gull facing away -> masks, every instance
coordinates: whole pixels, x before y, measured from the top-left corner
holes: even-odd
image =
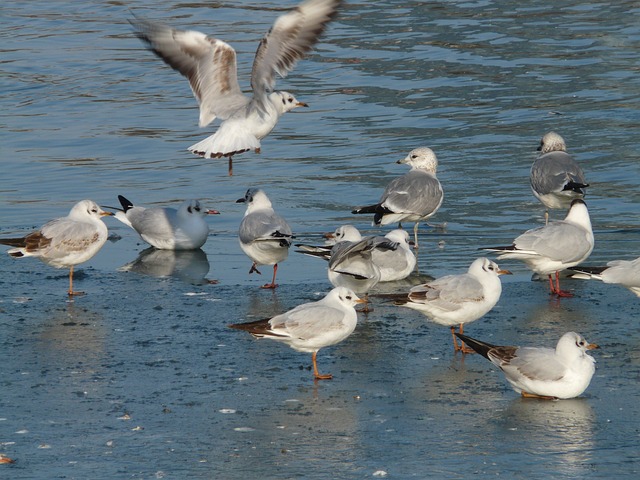
[[[219,214],[218,210],[208,210],[203,208],[198,200],[185,200],[177,210],[172,208],[147,208],[133,205],[131,201],[118,194],[119,200],[123,209],[115,214],[115,218],[136,231],[144,241],[158,249],[175,250],[189,250],[198,249],[203,246],[207,239],[209,232],[209,227],[204,217],[211,214]]]
[[[357,324],[357,314],[354,308],[356,304],[365,302],[348,289],[343,287],[335,287],[324,298],[318,301],[300,305],[289,311],[270,319],[247,323],[229,325],[228,327],[247,331],[257,338],[267,338],[287,344],[296,351],[312,353],[312,361],[315,380],[324,380],[333,378],[331,374],[320,374],[317,365],[317,353],[321,348],[339,343],[352,334]]]
[[[466,273],[441,277],[425,284],[415,286],[406,294],[396,299],[396,304],[416,310],[425,315],[432,322],[450,327],[454,345],[454,351],[460,351],[464,353],[473,353],[473,350],[466,348],[463,342],[459,347],[455,334],[455,327],[459,324],[459,332],[463,333],[464,325],[477,320],[486,314],[497,304],[502,292],[502,286],[499,276],[512,272],[500,269],[496,263],[483,256],[474,260]]]
[[[408,173],[391,181],[385,189],[378,203],[370,206],[358,207],[352,210],[352,214],[374,214],[374,225],[386,225],[391,223],[407,221],[415,222],[414,229],[414,246],[418,248],[418,241],[417,232],[420,221],[428,219],[440,208],[444,196],[442,187],[436,176],[438,163],[436,155],[430,148],[422,147],[413,150],[403,159],[395,162],[399,164],[407,164],[412,168]]]
[[[253,262],[249,274],[254,272],[261,274],[257,267],[261,265],[273,265],[273,278],[271,283],[265,284],[260,288],[271,289],[278,287],[275,282],[278,264],[287,258],[293,236],[291,229],[285,220],[275,212],[270,200],[262,189],[250,188],[243,198],[238,199],[236,203],[246,203],[247,207],[244,217],[240,224],[239,231],[239,240],[241,249]]]
[[[582,336],[572,331],[563,335],[558,342],[555,349],[535,347],[495,346],[458,333],[459,338],[502,370],[513,389],[524,397],[552,400],[574,398],[582,394],[589,385],[595,370],[595,361],[586,351],[599,348],[597,344],[590,344]]]
[[[544,226],[529,230],[515,239],[512,245],[499,247],[489,247],[481,249],[499,253],[498,259],[515,259],[522,260],[528,268],[541,275],[548,275],[551,294],[555,294],[561,297],[572,297],[571,292],[560,290],[559,272],[570,267],[574,267],[588,258],[594,247],[594,238],[590,219],[586,204],[583,200],[577,199],[572,201],[571,206],[564,220],[551,222]],[[552,275],[555,271],[556,280],[554,285]]]
[[[200,107],[199,127],[205,127],[218,117],[222,122],[215,134],[189,147],[189,151],[206,158],[229,157],[229,174],[232,175],[232,156],[252,150],[259,154],[261,146],[260,140],[269,134],[277,123],[281,115],[298,107],[308,106],[287,92],[274,90],[277,75],[284,77],[295,67],[296,63],[308,54],[335,15],[341,0],[307,0],[278,18],[260,42],[254,58],[250,82],[253,93],[251,97],[245,95],[240,88],[237,77],[236,51],[224,41],[196,31],[182,31],[141,19],[136,18],[130,22],[136,30],[136,34],[157,56],[188,79],[193,93]]]
[[[100,217],[113,215],[113,213],[104,211],[92,200],[82,200],[74,205],[68,216],[55,219],[47,223],[38,230],[20,238],[10,238],[0,239],[0,243],[14,247],[7,252],[11,257],[19,258],[32,256],[38,258],[45,263],[56,268],[69,268],[69,296],[84,294],[73,290],[73,276],[74,266],[85,262],[92,258],[104,245],[108,236],[108,229]]]
[[[599,266],[595,267],[583,266],[571,267],[569,270],[576,272],[570,276],[573,278],[588,279],[595,279],[600,280],[604,283],[621,285],[640,297],[640,256],[634,260],[615,260],[607,263],[607,266]]]
[[[540,145],[537,150],[541,152],[540,156],[533,163],[530,173],[530,182],[532,191],[536,198],[548,209],[564,209],[568,208],[573,200],[584,198],[585,188],[589,186],[586,182],[583,170],[566,150],[566,146],[563,138],[555,132],[549,132],[542,137]],[[548,210],[545,213],[545,223],[548,223]]]

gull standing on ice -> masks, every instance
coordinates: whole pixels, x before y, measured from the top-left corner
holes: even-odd
[[[189,250],[198,249],[203,246],[207,239],[209,232],[209,227],[204,217],[210,214],[219,214],[218,210],[208,210],[203,208],[198,200],[185,200],[177,210],[170,208],[146,208],[133,205],[131,201],[122,196],[117,195],[123,210],[116,213],[115,218],[136,231],[144,241],[158,249],[175,250]]]
[[[391,223],[407,221],[416,222],[414,226],[414,242],[416,249],[418,245],[418,239],[417,234],[419,222],[432,216],[441,206],[443,199],[443,189],[436,176],[438,163],[436,155],[430,148],[421,147],[413,150],[403,159],[395,162],[399,164],[407,164],[412,168],[408,173],[391,181],[385,189],[378,203],[370,206],[358,207],[352,210],[352,214],[374,214],[374,225],[386,225]]]
[[[228,327],[247,331],[257,338],[268,338],[285,343],[295,350],[312,353],[312,359],[314,378],[318,380],[332,379],[332,374],[320,374],[317,365],[317,353],[321,348],[339,343],[352,334],[357,324],[357,314],[354,308],[356,304],[365,302],[348,289],[343,287],[337,287],[332,290],[322,299],[315,302],[302,304],[287,312],[270,319],[247,323],[230,325]]]
[[[261,274],[256,267],[263,265],[273,265],[273,278],[271,284],[265,284],[260,288],[273,289],[277,287],[275,282],[278,264],[287,258],[293,236],[291,229],[285,220],[273,210],[271,202],[265,193],[260,189],[251,188],[246,192],[245,197],[238,199],[236,203],[247,203],[247,208],[239,229],[239,240],[242,250],[253,262],[249,274],[254,272]]]
[[[459,334],[459,338],[502,370],[513,389],[524,397],[546,399],[550,400],[574,398],[583,393],[589,385],[595,370],[595,361],[586,351],[599,348],[597,344],[590,344],[581,336],[574,332],[568,332],[563,335],[558,342],[555,350],[550,348],[503,346],[496,346]]]
[[[69,268],[69,285],[68,296],[84,294],[73,290],[73,276],[74,266],[89,260],[101,249],[108,237],[108,229],[100,217],[114,214],[104,211],[92,200],[83,200],[74,205],[68,216],[52,220],[38,230],[24,237],[0,239],[0,243],[14,247],[6,252],[11,256],[17,258],[33,256],[56,268]]]
[[[285,77],[294,67],[314,46],[330,21],[336,14],[341,0],[307,0],[278,18],[259,44],[253,63],[250,81],[253,97],[244,95],[237,80],[236,51],[224,41],[196,31],[183,31],[137,18],[131,21],[138,37],[146,43],[152,51],[166,63],[187,78],[200,107],[199,125],[203,128],[219,117],[222,122],[215,134],[189,147],[193,153],[208,158],[229,157],[229,174],[232,174],[232,155],[252,150],[260,152],[260,140],[272,131],[281,115],[297,107],[308,106],[286,91],[274,91],[276,74]]]
[[[577,199],[572,201],[571,206],[564,220],[552,222],[544,226],[529,230],[515,239],[512,245],[499,247],[487,247],[481,249],[499,253],[498,259],[515,259],[522,260],[531,270],[540,275],[548,275],[551,293],[563,297],[572,297],[571,293],[560,289],[559,272],[568,268],[578,265],[588,258],[594,247],[594,237],[588,210],[584,200]],[[551,274],[555,272],[555,287]]]
[[[444,276],[427,283],[413,287],[407,295],[403,295],[396,303],[402,306],[414,309],[422,313],[435,323],[451,327],[454,346],[454,351],[462,351],[462,353],[473,353],[473,351],[465,347],[464,343],[459,347],[455,335],[455,327],[459,324],[459,332],[463,333],[464,324],[477,320],[490,311],[496,304],[501,296],[502,288],[499,276],[505,274],[512,274],[507,270],[503,270],[494,262],[483,256],[473,261],[466,274],[450,275]]]
[[[630,290],[640,298],[640,256],[634,260],[616,260],[609,262],[606,266],[593,267],[583,266],[572,267],[569,269],[577,273],[571,274],[572,278],[591,279],[596,279],[609,284],[618,284]]]
[[[542,153],[533,163],[530,173],[530,183],[534,196],[549,209],[567,209],[573,200],[584,198],[585,188],[589,186],[586,182],[582,168],[578,165],[571,155],[566,152],[566,146],[563,138],[555,132],[549,132],[542,137],[538,150]],[[545,213],[545,223],[548,223],[548,209]]]

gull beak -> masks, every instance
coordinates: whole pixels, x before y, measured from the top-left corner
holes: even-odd
[[[333,232],[331,232],[323,234],[323,238],[327,239],[331,239],[335,238],[335,236]]]
[[[307,107],[310,106],[306,103],[304,102],[300,102],[300,101],[296,103],[296,107]]]
[[[113,212],[103,211],[100,214],[101,218],[103,216],[114,216],[115,214]]]
[[[241,198],[235,201],[237,202],[234,203],[245,203],[246,201],[244,197],[242,198]]]
[[[219,211],[212,209],[210,209],[206,211],[206,214],[211,215],[219,215],[220,213]]]
[[[512,275],[512,272],[508,270],[504,269],[500,269],[502,270],[498,270],[497,274],[500,275]]]
[[[354,302],[357,304],[365,304],[369,302],[365,299],[360,299],[360,298]]]
[[[599,349],[600,347],[596,344],[590,344],[586,346],[587,350]]]

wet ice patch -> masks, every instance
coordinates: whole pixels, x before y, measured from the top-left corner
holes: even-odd
[[[251,427],[235,427],[233,430],[237,432],[250,432],[255,431],[255,429]]]

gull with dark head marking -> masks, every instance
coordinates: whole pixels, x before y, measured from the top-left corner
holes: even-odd
[[[443,276],[425,284],[415,286],[407,294],[390,296],[396,299],[396,304],[416,310],[425,315],[430,320],[437,324],[450,326],[455,350],[464,353],[473,353],[473,351],[465,347],[464,343],[459,347],[455,335],[455,327],[459,325],[459,332],[463,333],[464,325],[479,319],[487,313],[497,304],[502,292],[502,286],[499,276],[505,274],[512,274],[507,270],[503,270],[494,262],[487,258],[481,257],[472,262],[466,273],[462,274]]]
[[[594,237],[588,210],[584,200],[577,199],[572,201],[571,206],[564,220],[551,222],[546,225],[527,231],[516,238],[511,246],[487,247],[481,249],[499,253],[498,259],[515,259],[523,261],[529,269],[540,275],[548,275],[550,292],[561,297],[571,297],[571,293],[560,289],[559,272],[568,268],[578,265],[588,258],[594,247]],[[555,271],[555,286],[551,277]]]
[[[204,209],[198,200],[185,200],[177,210],[172,208],[147,208],[133,205],[131,201],[118,194],[119,200],[123,209],[115,214],[115,218],[136,231],[144,241],[156,248],[170,250],[188,250],[199,249],[206,242],[209,232],[209,227],[204,217],[210,214],[220,214],[217,210]]]
[[[267,338],[288,344],[292,348],[298,351],[312,353],[312,361],[315,380],[332,379],[332,374],[320,374],[317,365],[317,353],[321,348],[339,343],[352,334],[357,324],[357,316],[354,305],[365,302],[358,298],[355,293],[344,287],[337,287],[332,290],[321,300],[300,305],[289,311],[270,319],[247,323],[230,325],[228,327],[247,331],[257,338]]]
[[[553,400],[574,398],[582,394],[589,385],[595,371],[595,361],[586,351],[599,348],[597,344],[590,344],[581,336],[574,332],[568,332],[561,337],[554,349],[533,347],[498,346],[477,340],[461,334],[457,334],[461,340],[501,369],[514,390],[524,397]]]
[[[183,31],[137,18],[131,21],[139,38],[143,40],[158,57],[187,78],[200,107],[199,126],[206,126],[218,117],[222,122],[215,134],[189,147],[193,153],[208,158],[229,157],[229,174],[232,174],[232,156],[252,150],[259,154],[261,146],[260,141],[272,131],[281,115],[298,107],[308,106],[287,92],[274,90],[277,75],[284,77],[292,70],[298,61],[311,51],[328,24],[336,14],[341,0],[307,0],[278,18],[259,44],[252,67],[251,80],[252,97],[246,96],[241,90],[237,77],[236,52],[232,47],[223,41],[196,31]]]
[[[583,170],[566,150],[566,146],[563,138],[555,132],[549,132],[542,137],[538,150],[542,153],[533,163],[530,173],[530,182],[533,193],[540,202],[548,209],[564,209],[568,208],[574,199],[582,199],[585,194],[585,188],[589,186],[586,182]],[[545,213],[545,223],[548,223],[548,210]]]
[[[11,257],[19,258],[32,256],[38,258],[45,263],[56,268],[69,268],[69,285],[68,296],[84,294],[73,290],[73,276],[74,266],[85,262],[92,258],[104,245],[108,236],[108,229],[100,217],[114,214],[103,210],[94,202],[90,200],[83,200],[74,205],[68,216],[52,220],[36,231],[31,233],[24,237],[0,239],[0,243],[14,247],[7,252]]]
[[[247,208],[239,229],[239,240],[242,250],[253,262],[249,274],[255,272],[260,274],[257,267],[261,265],[273,265],[273,278],[271,283],[265,284],[261,288],[272,289],[277,287],[275,282],[278,264],[287,258],[293,236],[291,229],[285,220],[275,212],[267,195],[261,189],[251,188],[246,193],[244,197],[237,200],[237,203],[247,203]]]
[[[414,246],[418,248],[418,240],[417,233],[419,222],[430,218],[441,206],[443,199],[443,189],[436,175],[438,163],[436,155],[430,148],[421,147],[413,150],[403,159],[395,162],[401,164],[407,164],[412,168],[408,173],[391,181],[385,189],[378,203],[370,206],[358,207],[352,210],[352,214],[374,214],[374,225],[384,225],[406,221],[415,222],[414,229]]]
[[[615,260],[607,263],[607,266],[597,266],[593,267],[587,266],[576,266],[569,269],[574,272],[571,276],[572,278],[589,279],[595,279],[610,284],[618,284],[628,289],[640,298],[640,256],[634,260]]]

